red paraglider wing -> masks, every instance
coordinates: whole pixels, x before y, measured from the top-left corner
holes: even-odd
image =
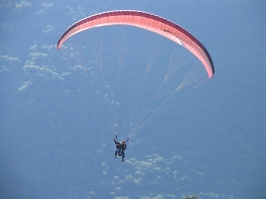
[[[114,25],[129,25],[145,29],[161,35],[181,45],[187,49],[197,57],[201,61],[205,68],[208,74],[208,78],[212,78],[214,73],[214,66],[211,58],[207,50],[200,41],[197,40],[194,36],[184,29],[178,25],[168,20],[158,16],[152,14],[139,11],[122,11],[112,11],[98,14],[88,17],[77,22],[67,29],[63,35],[62,35],[57,44],[57,48],[60,49],[61,45],[70,37],[75,34],[84,30],[92,28],[101,26]]]

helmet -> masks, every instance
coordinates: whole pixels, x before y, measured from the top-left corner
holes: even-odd
[[[121,143],[124,144],[125,142],[125,140],[122,140]]]

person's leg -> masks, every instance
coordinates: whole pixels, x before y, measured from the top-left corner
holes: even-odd
[[[118,157],[117,156],[117,149],[115,152],[115,157],[114,158]]]
[[[125,153],[123,151],[122,156],[122,161],[124,161]]]

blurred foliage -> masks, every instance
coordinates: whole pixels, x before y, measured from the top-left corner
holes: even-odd
[[[195,195],[187,195],[183,196],[183,199],[199,199],[199,197]]]

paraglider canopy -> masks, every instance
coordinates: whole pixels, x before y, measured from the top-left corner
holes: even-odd
[[[96,27],[112,25],[129,25],[137,27],[148,30],[161,35],[169,39],[186,48],[198,58],[204,66],[209,78],[212,78],[214,74],[214,66],[210,55],[207,50],[200,41],[193,36],[193,35],[183,28],[175,23],[168,20],[159,16],[154,15],[149,13],[139,11],[123,10],[119,10],[117,11],[113,11],[101,13],[85,18],[75,23],[67,29],[59,39],[57,44],[57,48],[60,49],[61,45],[71,36],[84,30]]]

